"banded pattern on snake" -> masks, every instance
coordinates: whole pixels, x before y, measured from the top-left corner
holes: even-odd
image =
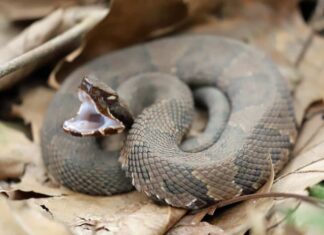
[[[275,172],[279,171],[289,159],[289,154],[297,134],[291,97],[288,88],[275,66],[267,56],[245,44],[221,37],[203,35],[166,38],[138,45],[102,56],[80,67],[68,77],[58,92],[49,108],[42,132],[42,151],[44,162],[51,174],[61,183],[74,190],[95,195],[109,195],[132,190],[132,183],[138,191],[142,191],[155,200],[165,202],[173,206],[191,209],[202,208],[216,201],[254,192],[262,186],[269,178],[273,165]],[[118,92],[119,96],[126,102],[131,112],[136,118],[128,134],[121,152],[106,152],[101,149],[95,137],[77,137],[66,134],[62,129],[62,123],[77,112],[79,105],[75,90],[86,74],[93,74]],[[194,102],[189,87],[195,90],[195,99],[208,108],[209,120],[203,135],[180,144],[189,129],[193,118]]]

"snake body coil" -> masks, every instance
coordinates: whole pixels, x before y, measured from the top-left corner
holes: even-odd
[[[98,58],[76,70],[64,83],[51,104],[42,130],[42,151],[45,164],[52,175],[61,183],[77,191],[99,195],[108,195],[131,190],[133,185],[154,199],[178,207],[193,209],[204,207],[213,202],[255,192],[259,188],[267,181],[271,173],[273,164],[276,173],[288,162],[290,150],[296,138],[296,129],[291,99],[287,86],[271,61],[261,53],[239,42],[219,37],[209,36],[186,36],[159,40],[118,51]],[[226,124],[217,135],[217,141],[210,143],[198,151],[184,151],[180,143],[190,126],[193,110],[193,103],[188,87],[173,89],[162,88],[163,93],[167,93],[167,98],[159,99],[153,96],[162,92],[139,93],[139,97],[128,98],[132,110],[140,110],[142,106],[153,103],[140,114],[133,124],[120,154],[123,170],[118,162],[119,152],[107,153],[101,149],[94,138],[79,138],[68,135],[61,129],[63,121],[75,114],[79,104],[75,91],[84,75],[93,74],[116,90],[131,78],[153,72],[159,72],[159,82],[154,82],[157,87],[166,83],[180,83],[176,77],[192,87],[214,86],[221,90],[228,100],[231,112],[226,120]],[[136,108],[138,99],[142,103]],[[207,101],[209,96],[203,93]],[[125,177],[124,170],[129,178]],[[211,130],[211,126],[205,128]]]

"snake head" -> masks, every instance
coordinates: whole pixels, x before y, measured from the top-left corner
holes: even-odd
[[[64,131],[72,135],[79,136],[103,136],[120,133],[125,129],[125,124],[111,113],[110,109],[113,108],[113,110],[121,106],[118,95],[116,92],[104,83],[93,77],[85,77],[79,86],[78,97],[81,102],[81,104],[76,116],[64,122],[63,127]]]

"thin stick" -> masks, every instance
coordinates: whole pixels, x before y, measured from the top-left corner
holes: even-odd
[[[290,193],[272,192],[270,193],[265,193],[246,195],[240,196],[232,199],[221,201],[215,204],[216,208],[219,208],[243,201],[254,199],[267,198],[276,198],[280,197],[287,198],[295,198],[314,205],[324,209],[324,201],[319,199],[297,194]]]
[[[33,63],[37,63],[42,61],[54,52],[60,48],[64,47],[67,45],[71,45],[77,41],[80,40],[83,35],[91,29],[101,20],[103,15],[98,11],[98,14],[94,14],[88,17],[87,17],[78,24],[73,27],[62,34],[50,40],[42,45],[23,54],[1,65],[0,66],[0,79],[3,79],[7,75],[16,71],[17,70],[22,68]]]

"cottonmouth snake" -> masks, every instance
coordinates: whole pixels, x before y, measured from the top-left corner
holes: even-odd
[[[221,37],[209,36],[183,36],[162,39],[128,48],[102,56],[80,67],[68,77],[58,92],[49,108],[42,131],[42,152],[44,161],[50,173],[61,183],[74,190],[95,195],[108,195],[132,190],[132,183],[138,191],[142,191],[155,200],[165,202],[173,206],[194,209],[206,206],[216,201],[254,192],[266,182],[270,175],[273,164],[275,172],[279,171],[288,160],[290,151],[296,139],[296,127],[290,93],[274,64],[262,53],[242,43]],[[120,89],[131,110],[137,117],[129,133],[120,155],[123,171],[118,161],[119,152],[107,153],[100,148],[95,137],[80,138],[66,134],[62,129],[62,123],[77,112],[79,104],[76,94],[76,89],[86,74],[93,74],[114,89]],[[210,120],[202,137],[198,137],[180,146],[181,141],[190,126],[193,114],[193,102],[190,91],[180,80],[194,88],[206,89],[206,92],[200,90],[200,99],[209,109]],[[216,123],[217,117],[222,111],[224,102],[220,102],[219,108],[215,107],[218,99],[216,93],[204,87],[216,87],[222,91],[228,106],[231,110],[230,114],[224,118],[219,118],[224,122],[221,126]],[[133,79],[139,79],[125,87],[132,88],[130,92],[122,85]],[[140,114],[143,108],[149,106]]]

